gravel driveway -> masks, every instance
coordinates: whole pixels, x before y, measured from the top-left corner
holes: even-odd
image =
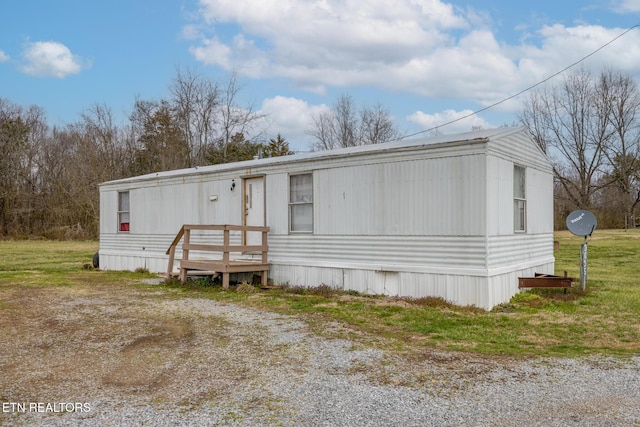
[[[554,359],[518,361],[436,351],[411,360],[373,348],[367,343],[376,337],[330,338],[351,335],[338,324],[326,325],[326,337],[315,335],[303,321],[290,317],[202,299],[167,296],[166,291],[152,292],[129,287],[100,287],[76,289],[54,288],[3,290],[0,294],[0,328],[3,332],[0,356],[0,425],[97,426],[542,426],[640,426],[640,356],[630,360],[602,359]]]

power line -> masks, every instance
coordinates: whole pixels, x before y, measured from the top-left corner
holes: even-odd
[[[405,135],[396,140],[399,140],[432,131],[457,122],[473,116],[490,109],[514,98],[526,92],[531,90],[540,85],[545,83],[555,77],[561,74],[584,61],[597,53],[634,29],[640,26],[640,24],[636,24],[598,48],[582,58],[559,71],[540,81],[516,93],[490,105],[458,118],[437,126],[411,134]]]

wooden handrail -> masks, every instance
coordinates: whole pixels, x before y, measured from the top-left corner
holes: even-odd
[[[223,225],[184,224],[179,231],[166,252],[169,256],[167,271],[167,278],[172,275],[176,248],[181,239],[185,238],[182,246],[183,254],[182,261],[189,261],[189,250],[216,252],[222,252],[222,260],[216,261],[221,263],[223,271],[223,287],[227,288],[229,281],[229,274],[228,269],[231,264],[230,255],[231,252],[245,252],[256,251],[261,252],[260,268],[263,272],[262,281],[266,286],[266,270],[268,270],[268,250],[267,235],[271,227],[255,226],[249,226],[225,224]],[[190,239],[192,230],[223,231],[223,245],[199,244],[191,244]],[[230,231],[244,231],[261,232],[262,236],[261,245],[230,245]],[[187,276],[187,268],[181,267],[180,280],[184,282]],[[251,265],[249,262],[246,271],[250,271]]]
[[[190,244],[183,243],[183,248],[199,251],[218,252],[262,252],[264,246],[260,245],[220,245],[198,244]]]
[[[184,229],[197,230],[214,230],[221,231],[225,230],[244,231],[266,231],[268,232],[270,228],[266,226],[247,226],[243,225],[223,224],[222,225],[216,224],[185,224],[182,226]]]
[[[179,231],[167,250],[165,254],[170,255],[171,247],[176,247],[179,242],[182,238],[186,230],[201,230],[222,231],[226,230],[243,231],[264,231],[268,232],[271,228],[260,226],[247,226],[231,225],[227,224],[223,225],[213,225],[191,224],[184,224]],[[247,251],[260,250],[252,248]],[[218,249],[210,249],[214,251]],[[235,253],[235,250],[231,251]]]
[[[183,225],[180,229],[176,236],[172,242],[169,248],[167,249],[166,254],[169,255],[171,250],[171,248],[175,248],[183,236],[184,234],[185,226]]]

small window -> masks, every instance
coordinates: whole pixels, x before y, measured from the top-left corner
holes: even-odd
[[[518,232],[522,232],[526,231],[526,194],[525,190],[526,186],[526,168],[519,166],[514,166],[514,184],[513,188],[514,200],[514,231]]]
[[[290,229],[291,232],[313,232],[313,183],[312,174],[305,174],[301,175],[294,175],[290,176],[290,195],[289,199]]]
[[[128,232],[130,231],[129,192],[128,191],[124,192],[118,192],[118,228],[119,232]]]

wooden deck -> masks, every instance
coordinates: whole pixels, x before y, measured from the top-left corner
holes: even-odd
[[[189,225],[185,224],[181,228],[166,253],[169,255],[167,273],[170,277],[173,273],[174,262],[179,261],[180,265],[179,280],[184,283],[190,271],[202,271],[214,274],[219,272],[223,276],[223,286],[226,290],[229,286],[229,273],[254,272],[260,272],[262,285],[266,287],[268,280],[268,273],[270,266],[268,262],[268,252],[267,235],[270,227],[265,227],[230,225]],[[191,244],[191,230],[219,231],[223,233],[223,245],[197,244]],[[262,233],[261,245],[230,245],[230,234],[231,230],[245,232],[258,232]],[[236,253],[244,254],[248,252],[261,252],[260,260],[232,259],[231,254]],[[190,251],[201,251],[217,253],[212,259],[189,259]],[[175,253],[178,243],[184,238],[182,246],[183,256],[180,260],[175,260]]]

